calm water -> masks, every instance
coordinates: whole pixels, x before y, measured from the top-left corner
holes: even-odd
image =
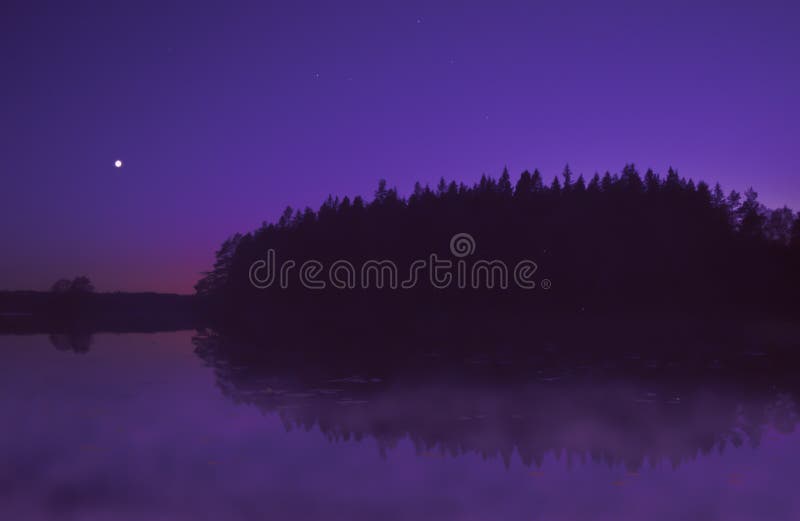
[[[580,380],[563,373],[534,373],[529,380],[498,384],[476,379],[421,378],[412,382],[377,374],[353,374],[323,367],[300,374],[263,364],[255,368],[215,356],[192,342],[193,332],[149,334],[95,335],[91,344],[44,336],[0,336],[0,518],[11,520],[64,519],[94,520],[259,519],[292,520],[700,520],[800,520],[800,496],[796,494],[800,461],[800,438],[794,428],[798,418],[791,393],[750,391],[735,386],[683,387],[673,382],[652,383],[645,379]]]

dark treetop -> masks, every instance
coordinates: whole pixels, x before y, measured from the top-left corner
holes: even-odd
[[[800,222],[789,208],[770,210],[758,202],[756,191],[724,193],[720,186],[683,178],[671,168],[663,178],[648,170],[642,178],[633,165],[626,165],[620,174],[595,175],[587,181],[566,167],[561,177],[546,182],[537,171],[522,173],[515,183],[506,169],[498,180],[484,176],[473,187],[442,179],[435,189],[418,184],[407,199],[381,181],[372,201],[329,196],[318,211],[286,209],[278,223],[266,223],[252,233],[233,235],[221,245],[213,268],[196,285],[197,293],[212,298],[228,316],[262,318],[268,316],[323,313],[365,317],[371,313],[406,318],[435,310],[491,313],[542,310],[597,312],[622,309],[782,312],[796,310],[800,260]],[[365,260],[391,260],[398,268],[398,284],[407,278],[412,262],[435,253],[442,259],[459,260],[450,252],[449,241],[456,233],[470,233],[476,245],[473,255],[463,258],[470,265],[480,259],[504,261],[510,272],[520,259],[531,259],[536,265],[534,289],[488,287],[487,272],[482,272],[476,287],[435,289],[424,275],[412,289],[379,288],[375,277],[350,289],[308,289],[299,283],[298,266],[313,258],[324,267],[318,278],[327,280],[330,266],[339,258],[354,264],[356,277]],[[276,283],[266,289],[257,289],[250,281],[251,266],[273,249],[278,267],[286,260],[297,261],[294,270],[289,272],[287,289]]]

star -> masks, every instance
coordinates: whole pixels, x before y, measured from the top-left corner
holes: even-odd
[[[117,168],[121,168],[122,166],[122,161],[118,159],[114,162],[114,166]]]

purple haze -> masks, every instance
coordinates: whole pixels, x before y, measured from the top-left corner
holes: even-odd
[[[643,520],[703,519],[711,521],[796,520],[800,512],[794,477],[800,460],[799,434],[766,429],[757,448],[747,443],[699,452],[673,469],[667,459],[635,471],[588,458],[569,462],[565,453],[548,451],[540,465],[524,466],[515,448],[506,468],[499,454],[484,457],[469,450],[455,456],[437,446],[421,452],[409,436],[385,450],[367,429],[362,440],[329,438],[320,424],[303,427],[292,423],[304,406],[265,412],[250,403],[237,401],[236,389],[220,385],[212,368],[205,366],[192,349],[190,332],[96,336],[90,352],[83,354],[56,350],[44,336],[0,336],[0,350],[5,362],[0,368],[0,423],[0,496],[6,519],[129,520],[237,519],[416,520]],[[567,413],[564,418],[575,430],[563,432],[556,443],[595,442],[599,448],[620,446],[614,436],[625,430],[623,424],[603,425]],[[647,441],[668,452],[678,443],[698,444],[692,435],[717,417],[705,408],[696,425],[684,431],[659,416]],[[375,427],[378,431],[427,406],[426,396],[419,392],[419,401],[406,408],[388,407]],[[330,402],[337,418],[356,418],[373,404]],[[610,401],[605,416],[615,418],[631,404]],[[313,389],[295,399],[314,408]],[[486,426],[486,445],[492,446],[494,427]],[[455,391],[452,397],[456,404],[465,398]],[[647,412],[656,405],[642,404]],[[454,411],[441,411],[442,418]]]
[[[684,176],[721,182],[726,190],[755,187],[766,205],[800,207],[800,184],[796,180],[800,131],[800,44],[797,34],[800,4],[783,2],[720,3],[586,2],[531,3],[404,2],[241,4],[194,2],[165,6],[160,2],[4,3],[0,16],[3,59],[0,216],[3,250],[0,256],[0,289],[47,288],[58,277],[88,274],[100,290],[148,290],[188,292],[224,237],[276,219],[286,205],[317,207],[329,193],[370,195],[381,176],[407,194],[416,179],[433,184],[442,176],[470,182],[508,166],[513,174],[537,167],[550,179],[568,162],[576,173],[616,172],[627,162],[664,173],[671,164]]]

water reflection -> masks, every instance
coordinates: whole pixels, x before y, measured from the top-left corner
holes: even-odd
[[[93,335],[90,333],[53,333],[48,335],[51,344],[59,350],[64,351],[71,351],[78,354],[83,354],[88,353],[93,342]]]
[[[430,361],[423,359],[382,366],[371,361],[367,373],[357,359],[342,359],[322,367],[309,364],[289,368],[257,349],[239,345],[207,331],[194,337],[195,353],[214,369],[218,386],[233,402],[253,404],[263,411],[278,414],[287,429],[320,430],[331,442],[374,438],[383,455],[405,438],[412,442],[418,455],[458,456],[475,452],[485,458],[501,458],[507,467],[515,453],[525,465],[539,467],[548,453],[564,459],[567,467],[586,462],[601,462],[635,472],[646,466],[654,467],[666,462],[675,467],[698,456],[746,445],[757,447],[768,428],[784,433],[793,432],[798,420],[793,381],[781,381],[779,374],[741,373],[730,360],[724,363],[732,368],[724,372],[717,358],[702,371],[673,367],[670,371],[654,360],[629,355],[595,364],[569,365],[558,359],[530,364],[478,356],[438,364],[441,369],[430,369]]]
[[[345,356],[342,349],[288,349],[281,343],[250,345],[210,332],[185,331],[153,334],[94,334],[91,350],[76,357],[69,339],[38,335],[0,336],[0,513],[7,520],[217,520],[221,519],[474,521],[695,519],[716,521],[793,520],[800,518],[795,476],[800,465],[800,436],[797,432],[796,371],[761,344],[748,343],[728,358],[716,352],[687,363],[681,359],[624,344],[615,355],[604,353],[595,358],[569,354],[555,342],[549,354],[514,359],[508,349],[468,350],[459,359],[443,349],[380,349],[374,357],[360,346]]]

